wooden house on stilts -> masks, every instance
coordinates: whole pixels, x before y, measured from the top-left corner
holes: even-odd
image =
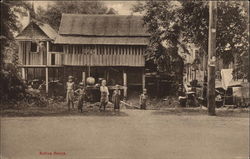
[[[97,82],[100,77],[106,79],[108,86],[112,89],[114,85],[119,84],[124,91],[124,96],[127,97],[127,89],[136,86],[141,88],[145,88],[145,75],[144,71],[145,67],[145,60],[144,53],[148,43],[149,35],[143,25],[142,16],[105,15],[91,15],[69,14],[63,14],[62,17],[58,33],[56,33],[49,27],[51,29],[43,29],[42,27],[47,26],[46,24],[41,27],[39,24],[32,22],[26,27],[22,33],[18,35],[16,39],[18,40],[20,45],[19,54],[22,63],[21,67],[23,72],[23,77],[28,80],[36,76],[34,70],[38,69],[42,69],[41,78],[45,77],[46,83],[53,79],[58,79],[64,83],[70,74],[75,77],[76,82],[85,81],[88,76],[93,76]],[[36,48],[32,46],[33,41],[38,41],[40,50],[35,53],[31,50]],[[32,38],[28,38],[22,35],[28,35],[32,34]],[[34,34],[28,29],[32,26]],[[46,55],[46,63],[44,60]],[[47,84],[47,91],[49,89]]]
[[[49,70],[50,68],[54,70],[55,65],[52,65],[51,60],[51,51],[52,47],[49,45],[53,45],[53,49],[55,46],[57,46],[53,44],[57,34],[57,32],[47,24],[42,23],[37,21],[31,20],[28,25],[24,28],[20,34],[16,36],[15,40],[16,39],[19,45],[19,53],[18,53],[20,65],[21,70],[23,79],[28,80],[36,79],[40,79],[46,81],[47,85],[46,86],[46,91],[48,92]],[[62,65],[61,60],[57,60],[57,67],[61,67]]]

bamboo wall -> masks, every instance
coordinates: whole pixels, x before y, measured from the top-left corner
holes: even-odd
[[[131,46],[101,45],[64,45],[63,49],[64,55],[64,59],[63,63],[66,65],[81,66],[89,66],[87,65],[94,66],[136,66],[141,67],[145,66],[145,58],[144,56],[145,46]]]

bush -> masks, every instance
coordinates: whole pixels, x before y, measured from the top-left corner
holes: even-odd
[[[21,95],[22,97],[24,93],[25,95],[25,85],[24,81],[21,80],[16,73],[9,69],[2,69],[0,72],[0,98],[1,102],[6,102],[8,101],[19,100]]]

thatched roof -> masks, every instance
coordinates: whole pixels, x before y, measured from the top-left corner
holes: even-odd
[[[47,24],[39,22],[31,21],[21,32],[21,33],[17,35],[15,39],[18,40],[55,40],[56,36],[57,36],[57,32]]]
[[[96,36],[146,36],[150,35],[146,32],[146,28],[143,25],[143,23],[142,16],[135,16],[113,15],[93,15],[73,14],[63,14],[59,30],[59,34],[64,35],[75,35]]]
[[[55,43],[64,44],[105,44],[128,45],[147,45],[148,41],[149,33],[147,33],[147,29],[143,24],[142,16],[136,16],[114,15],[94,15],[72,14],[63,14],[62,16],[61,23],[59,29],[59,34],[56,39]]]

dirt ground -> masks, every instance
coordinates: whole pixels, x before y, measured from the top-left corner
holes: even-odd
[[[88,112],[81,114],[74,112],[68,115],[32,117],[1,117],[1,159],[51,159],[49,158],[62,159],[157,159],[246,159],[249,155],[249,122],[248,113],[235,112],[231,114],[218,112],[218,116],[207,116],[204,112],[194,111],[184,111],[183,109],[171,110],[138,110],[122,109],[119,115],[110,111],[94,113]]]

